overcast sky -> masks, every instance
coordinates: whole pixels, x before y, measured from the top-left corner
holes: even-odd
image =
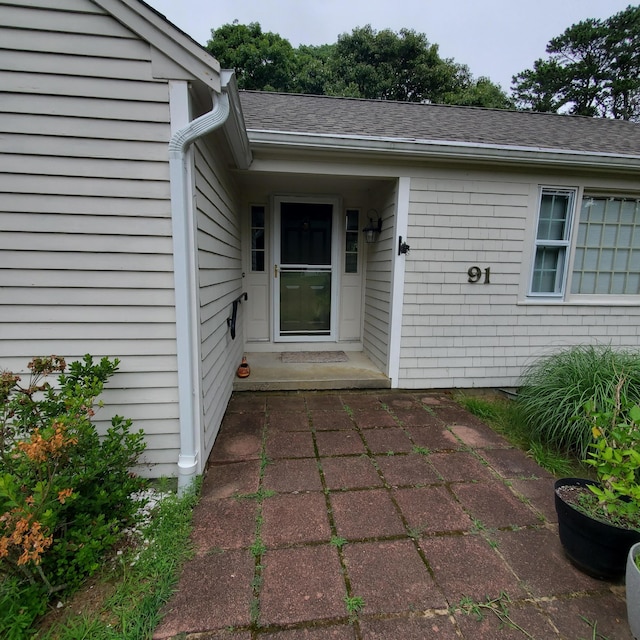
[[[468,65],[475,77],[486,76],[509,91],[512,76],[532,66],[536,58],[545,57],[546,43],[573,24],[587,18],[606,18],[626,8],[634,0],[493,0],[145,0],[200,44],[206,44],[212,30],[237,19],[242,25],[259,21],[263,30],[277,33],[296,47],[301,44],[317,45],[336,42],[338,35],[370,23],[375,30],[409,28],[426,35],[430,43],[438,44],[441,57],[452,58],[459,63]]]

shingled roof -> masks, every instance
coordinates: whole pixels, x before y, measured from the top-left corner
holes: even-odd
[[[640,159],[640,124],[610,119],[442,105],[263,92],[241,91],[240,95],[245,122],[251,138],[251,131],[394,140],[412,142],[454,143],[537,150],[568,151],[591,154],[610,154],[614,156],[630,156]]]

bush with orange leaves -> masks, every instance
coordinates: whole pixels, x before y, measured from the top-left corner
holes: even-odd
[[[49,595],[62,589],[71,589],[98,568],[104,552],[117,541],[122,529],[130,524],[139,505],[133,495],[146,484],[130,470],[138,461],[145,447],[142,431],[131,433],[131,421],[115,415],[105,434],[99,434],[93,422],[97,400],[106,382],[117,370],[119,361],[104,358],[95,364],[88,354],[83,361],[72,362],[68,369],[64,359],[55,356],[33,359],[28,366],[30,373],[28,384],[22,386],[20,376],[10,372],[0,372],[0,572],[18,577],[31,585],[41,585]],[[56,374],[55,384],[49,381],[51,374]]]

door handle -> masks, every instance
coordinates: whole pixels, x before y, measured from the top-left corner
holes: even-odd
[[[276,263],[274,266],[274,278],[277,278],[278,276],[278,266]]]

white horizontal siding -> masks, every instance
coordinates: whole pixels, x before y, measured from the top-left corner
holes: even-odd
[[[25,37],[30,36],[30,32],[55,32],[61,34],[65,37],[70,33],[76,33],[86,35],[108,36],[124,40],[136,38],[125,26],[108,16],[94,4],[85,0],[77,0],[61,2],[56,1],[55,6],[50,2],[29,2],[30,7],[26,8],[22,5],[12,5],[10,1],[3,0],[0,4],[3,26],[23,30]]]
[[[179,443],[173,269],[167,147],[170,131],[167,83],[153,79],[150,46],[87,0],[64,0],[56,2],[35,1],[19,6],[0,1],[0,81],[4,93],[0,105],[0,134],[3,140],[0,171],[0,366],[25,373],[26,364],[34,355],[59,354],[69,361],[90,353],[98,358],[104,355],[121,359],[120,370],[109,383],[104,395],[106,405],[98,415],[98,426],[105,429],[113,413],[129,417],[147,433],[146,474],[174,473]]]
[[[166,123],[166,106],[161,102],[150,101],[144,102],[132,102],[131,100],[117,99],[106,100],[98,97],[94,98],[84,97],[83,100],[71,101],[68,96],[56,95],[31,95],[27,101],[20,93],[3,94],[3,98],[0,102],[0,112],[22,114],[40,113],[55,116],[80,117],[103,120],[129,121],[140,122],[157,122]]]
[[[231,317],[232,303],[242,292],[242,275],[240,225],[238,214],[237,189],[224,163],[215,157],[215,149],[221,142],[222,137],[218,134],[207,139],[211,147],[198,142],[195,155],[197,206],[198,280],[199,284],[201,341],[202,385],[204,430],[203,437],[203,460],[209,455],[231,395],[234,376],[241,359],[244,340],[244,314],[247,308],[246,304],[239,304],[237,315],[236,340],[231,339],[227,318]]]
[[[89,213],[93,216],[102,216],[107,215],[129,217],[139,217],[150,222],[151,218],[170,218],[170,203],[164,199],[139,198],[135,199],[121,198],[113,195],[97,198],[79,193],[53,198],[45,194],[33,193],[22,193],[12,203],[11,213],[31,213],[35,211],[46,214],[84,214]]]
[[[167,102],[168,89],[164,83],[156,82],[135,82],[123,79],[66,76],[63,84],[57,75],[47,75],[15,71],[9,72],[0,69],[0,84],[5,92],[59,96],[99,98],[116,102],[122,100],[141,100],[145,102]],[[2,57],[10,55],[3,50]]]
[[[135,141],[142,142],[167,142],[168,134],[168,125],[160,123],[97,119],[91,118],[52,116],[45,114],[1,114],[0,121],[3,131],[11,132],[18,131],[22,132],[26,135],[50,135],[68,138],[82,138]]]
[[[531,195],[545,179],[537,176],[499,175],[475,178],[473,173],[453,171],[433,178],[423,177],[412,178],[409,230],[411,253],[407,256],[400,368],[400,386],[407,388],[438,387],[514,386],[526,364],[550,349],[577,344],[601,342],[623,347],[638,347],[640,343],[640,309],[636,307],[583,306],[559,304],[541,305],[521,304],[522,271],[529,269],[526,259],[527,229],[537,214],[531,207]],[[469,284],[467,270],[472,266],[491,270],[491,284]]]
[[[392,262],[397,240],[394,231],[394,219],[397,195],[397,185],[393,186],[383,203],[379,213],[383,219],[382,232],[376,242],[366,246],[366,272],[365,281],[363,341],[364,350],[373,362],[385,373],[389,370],[389,359],[391,316]]]
[[[33,54],[55,54],[67,56],[84,56],[88,50],[93,57],[101,57],[110,59],[114,58],[114,35],[118,35],[120,40],[118,53],[119,59],[137,61],[150,60],[150,48],[148,43],[133,38],[129,31],[120,31],[116,33],[109,34],[109,37],[70,32],[68,22],[65,23],[66,30],[64,39],[60,38],[55,27],[59,22],[55,20],[53,25],[49,23],[39,31],[38,37],[29,43],[29,51]],[[12,28],[8,27],[3,30],[2,47],[6,49],[23,49],[25,35],[23,28]],[[97,20],[104,21],[104,16],[96,15],[90,18],[96,24]],[[43,9],[52,10],[50,0]],[[97,15],[101,11],[95,4],[94,6]],[[86,12],[88,4],[84,3],[82,8]],[[56,1],[57,9],[61,9],[60,3]],[[70,72],[65,67],[65,73]],[[39,67],[38,72],[44,70]]]

